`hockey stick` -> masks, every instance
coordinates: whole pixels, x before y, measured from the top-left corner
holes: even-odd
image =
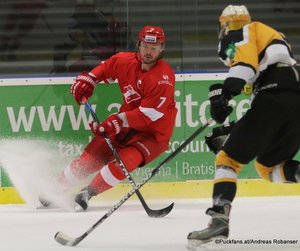
[[[156,218],[165,216],[173,209],[174,203],[170,204],[168,207],[157,210],[150,209],[139,190],[136,190],[136,194],[149,217],[154,217]],[[105,140],[112,152],[115,158],[119,164],[122,170],[126,176],[133,188],[136,188],[136,185],[133,179],[130,174],[127,170],[124,164],[117,151],[112,143],[110,139],[104,131],[102,134]],[[100,122],[98,118],[93,109],[85,97],[82,100],[82,102],[90,113],[93,119],[96,123],[100,124]]]
[[[103,222],[113,213],[125,202],[139,189],[146,183],[167,163],[171,160],[188,145],[191,141],[208,127],[213,121],[212,119],[209,119],[207,123],[201,127],[196,130],[191,136],[172,153],[160,163],[157,167],[153,169],[151,173],[146,177],[134,188],[116,204],[100,219],[93,225],[84,233],[80,236],[76,238],[71,237],[66,234],[62,232],[57,232],[54,237],[57,242],[63,245],[68,246],[75,246],[91,233],[95,228]]]

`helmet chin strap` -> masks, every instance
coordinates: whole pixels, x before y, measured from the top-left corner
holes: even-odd
[[[227,22],[222,26],[221,27],[218,35],[218,39],[220,40],[223,39],[226,34],[226,31],[229,24],[229,22]]]

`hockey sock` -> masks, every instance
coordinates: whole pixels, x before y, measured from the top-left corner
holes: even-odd
[[[225,201],[227,201],[232,202],[234,198],[236,193],[237,187],[235,182],[218,182],[220,183],[214,183],[213,194],[214,205],[222,206],[224,205],[220,205],[220,202]]]
[[[236,184],[237,180],[237,175],[234,169],[230,167],[226,166],[217,166],[215,174],[213,192],[213,205],[219,205],[221,201],[223,201],[232,202],[236,194],[237,186]]]
[[[98,170],[103,166],[103,162],[96,159],[90,154],[86,152],[83,152],[79,159],[73,160],[63,171],[60,175],[59,179],[59,183],[61,187],[65,189],[69,188],[78,184],[85,178],[90,174],[93,173]]]
[[[284,163],[283,168],[283,173],[287,182],[293,182],[293,183],[297,182],[296,177],[296,175],[295,175],[298,170],[299,168],[300,170],[300,162],[295,160],[288,160]]]
[[[89,186],[97,194],[105,191],[116,185],[122,181],[126,177],[118,162],[114,161],[103,167],[101,170],[91,182]],[[140,151],[133,147],[128,147],[121,150],[119,154],[128,172],[135,170],[144,160],[143,156]]]

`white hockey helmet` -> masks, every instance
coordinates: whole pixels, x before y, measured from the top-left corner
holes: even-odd
[[[245,5],[228,5],[222,12],[222,13],[219,18],[220,29],[219,38],[220,39],[230,31],[232,30],[236,30],[240,29],[247,24],[251,23],[251,17],[248,10]]]

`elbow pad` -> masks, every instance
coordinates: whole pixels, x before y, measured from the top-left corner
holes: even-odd
[[[230,78],[226,78],[223,84],[226,91],[228,93],[232,96],[236,96],[240,94],[244,88],[244,86],[246,83],[247,82],[243,79],[239,78],[228,77]]]

